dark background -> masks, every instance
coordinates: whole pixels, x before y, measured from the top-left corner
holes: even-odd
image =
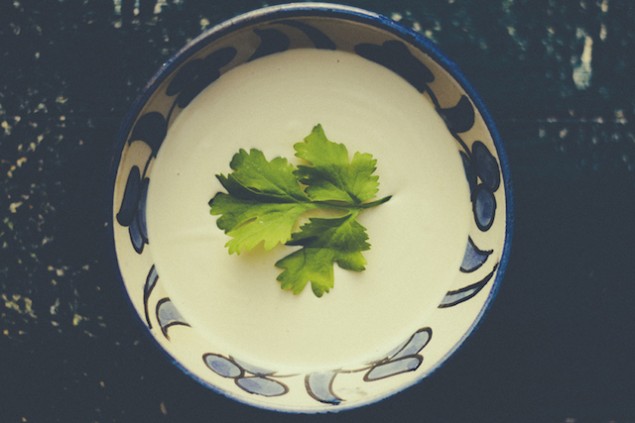
[[[418,385],[381,403],[331,416],[284,415],[240,405],[205,389],[173,367],[147,336],[121,293],[108,243],[108,170],[119,124],[136,95],[164,61],[204,29],[238,14],[264,5],[262,1],[126,0],[0,0],[0,422],[119,422],[366,421],[468,422],[635,422],[635,2],[628,0],[451,0],[351,1],[346,3],[379,12],[427,35],[462,68],[490,109],[506,143],[514,184],[516,223],[511,260],[500,293],[478,332],[438,372]]]

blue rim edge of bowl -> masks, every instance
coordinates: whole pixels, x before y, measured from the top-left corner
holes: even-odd
[[[144,87],[125,116],[117,134],[112,159],[106,212],[109,231],[111,262],[114,266],[119,285],[143,333],[155,343],[172,364],[185,374],[206,388],[238,402],[265,410],[286,413],[307,414],[333,413],[352,410],[371,404],[376,404],[417,384],[437,371],[466,341],[482,323],[485,316],[498,292],[509,261],[514,223],[514,207],[510,169],[503,142],[491,116],[480,96],[468,81],[456,64],[444,55],[432,41],[385,16],[355,7],[329,3],[292,3],[262,8],[229,19],[211,28],[192,40],[165,62]],[[501,167],[505,191],[506,219],[505,236],[500,263],[492,288],[479,313],[472,324],[461,338],[433,367],[402,387],[382,396],[359,402],[349,406],[343,405],[333,409],[312,410],[290,409],[280,409],[258,403],[249,402],[206,381],[186,368],[164,348],[152,334],[136,311],[126,288],[117,259],[112,214],[115,206],[114,201],[115,184],[123,148],[133,124],[147,101],[155,92],[172,71],[208,44],[239,28],[279,17],[292,17],[294,16],[308,16],[341,18],[377,26],[406,40],[434,60],[460,85],[481,114],[495,145]]]

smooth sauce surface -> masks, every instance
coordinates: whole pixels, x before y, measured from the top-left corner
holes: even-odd
[[[227,354],[258,366],[286,372],[354,366],[381,357],[425,324],[425,314],[436,307],[457,273],[465,249],[470,213],[469,193],[455,141],[428,100],[397,75],[380,66],[349,53],[317,50],[292,50],[253,61],[228,72],[202,92],[175,120],[153,165],[147,205],[149,244],[158,272],[174,303],[191,326],[209,339],[212,352]],[[321,298],[316,298],[308,287],[298,296],[280,289],[274,262],[293,251],[282,245],[269,252],[260,250],[231,257],[224,246],[229,238],[216,227],[216,217],[210,216],[208,202],[222,188],[214,175],[230,173],[229,161],[240,148],[259,148],[269,160],[280,155],[297,164],[292,144],[301,141],[320,122],[330,140],[345,143],[351,155],[357,151],[371,153],[378,159],[379,197],[392,195],[390,202],[364,212],[359,219],[367,229],[372,248],[364,253],[368,262],[365,272],[357,273],[335,268],[335,288]]]

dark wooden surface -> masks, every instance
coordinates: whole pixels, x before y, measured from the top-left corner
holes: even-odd
[[[635,422],[635,3],[628,0],[448,0],[352,1],[347,3],[385,14],[428,36],[461,67],[489,107],[506,143],[515,189],[516,228],[510,264],[501,291],[482,326],[443,368],[419,385],[378,404],[337,415],[317,416],[281,415],[240,405],[205,389],[179,371],[148,340],[122,296],[107,242],[109,163],[118,126],[130,104],[161,63],[202,30],[232,16],[262,6],[262,1],[227,0],[205,1],[183,0],[115,0],[0,0],[0,422],[136,422],[367,421],[623,423]]]

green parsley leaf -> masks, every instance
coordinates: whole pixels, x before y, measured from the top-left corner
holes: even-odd
[[[358,205],[365,201],[372,199],[378,192],[378,176],[372,174],[376,169],[376,160],[369,154],[355,153],[351,162],[346,146],[328,140],[320,124],[313,128],[311,134],[305,138],[303,142],[295,144],[296,156],[306,161],[309,165],[300,165],[296,173],[302,183],[308,186],[306,192],[314,201],[340,201],[346,204]]]
[[[365,228],[355,220],[356,213],[339,218],[326,219],[320,218],[313,218],[306,224],[302,226],[300,232],[294,233],[291,241],[286,245],[300,245],[302,248],[278,261],[275,265],[285,270],[276,278],[281,282],[282,288],[298,293],[302,291],[309,281],[315,296],[320,297],[334,286],[334,277],[333,264],[337,263],[341,268],[360,272],[365,269],[366,261],[361,252],[369,249],[368,238]]]
[[[263,153],[255,148],[248,153],[242,149],[232,158],[230,166],[234,171],[228,176],[216,175],[220,182],[227,189],[228,193],[219,193],[210,201],[211,215],[221,215],[216,225],[232,238],[226,245],[230,254],[249,251],[262,242],[265,250],[270,250],[279,244],[288,241],[299,217],[305,212],[316,207],[308,199],[294,174],[296,168],[285,159],[279,157],[267,162]]]
[[[374,175],[377,161],[369,154],[355,153],[351,161],[346,146],[328,140],[321,126],[317,125],[305,140],[294,145],[296,156],[305,161],[298,168],[280,156],[268,161],[259,149],[241,150],[233,156],[230,165],[232,172],[227,175],[216,175],[227,192],[219,192],[209,202],[211,214],[218,216],[217,225],[231,238],[226,244],[230,254],[246,252],[261,244],[267,251],[280,244],[301,247],[275,263],[282,271],[278,278],[282,288],[298,294],[310,283],[314,294],[319,297],[334,287],[334,264],[348,270],[360,272],[365,269],[366,261],[362,253],[370,248],[366,229],[357,220],[358,215],[365,209],[377,206],[389,200],[390,196],[370,202],[378,192],[378,176]],[[299,222],[308,211],[318,209],[336,211],[334,218],[311,218],[295,232]]]
[[[218,178],[230,194],[250,198],[255,198],[254,194],[269,197],[274,200],[289,202],[294,201],[304,201],[308,199],[294,174],[296,168],[284,158],[277,157],[268,162],[263,153],[255,148],[248,153],[242,148],[232,159],[230,166],[233,171],[228,177],[219,174]],[[249,193],[242,192],[239,187],[246,188]]]
[[[211,202],[213,215],[222,215],[217,222],[217,226],[232,238],[226,244],[230,254],[243,252],[251,250],[262,242],[265,250],[270,250],[279,244],[283,244],[289,240],[297,221],[303,213],[317,206],[309,203],[291,203],[261,202],[253,200],[237,198],[224,193],[218,193]]]

